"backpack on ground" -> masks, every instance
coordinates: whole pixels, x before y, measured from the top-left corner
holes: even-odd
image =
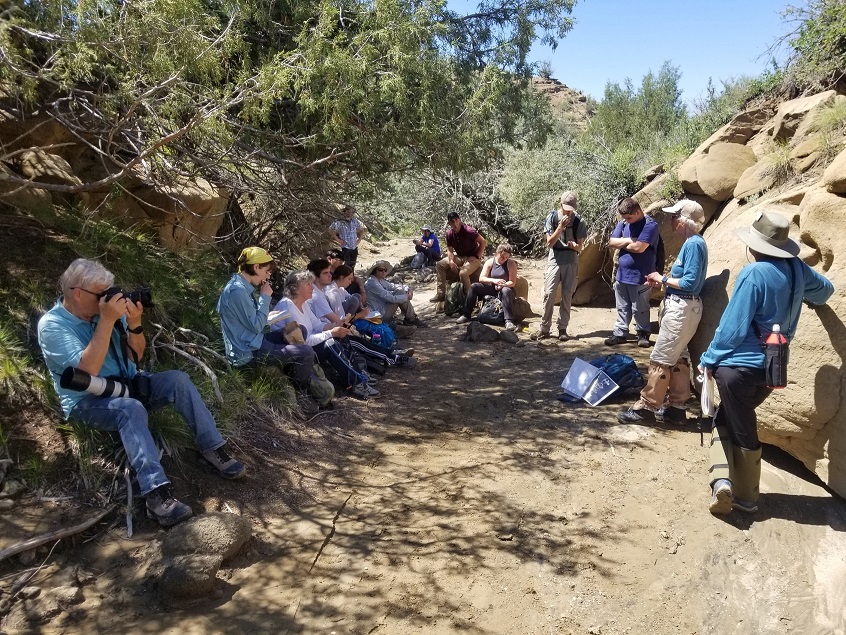
[[[413,269],[421,269],[426,266],[427,262],[427,257],[425,253],[421,252],[417,252],[410,262],[410,267]]]
[[[488,296],[477,316],[477,321],[483,324],[502,326],[505,324],[504,308],[500,299],[494,296]]]
[[[629,394],[640,391],[645,382],[633,358],[622,354],[611,354],[598,359],[593,360],[589,363],[605,372],[619,387],[615,395],[619,396],[627,393]]]
[[[515,297],[513,300],[513,305],[512,307],[514,314],[515,321],[519,322],[532,317],[533,311],[528,301],[521,297]]]
[[[382,323],[376,324],[364,319],[358,319],[353,322],[353,325],[360,334],[370,336],[372,342],[388,354],[393,348],[396,341],[396,336],[392,329],[386,324]],[[374,337],[378,333],[378,338]]]
[[[463,283],[459,282],[455,282],[448,287],[445,295],[444,308],[444,313],[448,316],[454,315],[462,310],[466,300]]]

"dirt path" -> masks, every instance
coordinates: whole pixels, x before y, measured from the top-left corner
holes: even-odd
[[[465,343],[452,319],[428,317],[430,287],[422,287],[417,304],[432,323],[412,339],[420,365],[412,371],[391,371],[380,384],[385,398],[367,403],[344,399],[336,411],[244,447],[252,463],[250,480],[195,490],[194,507],[239,511],[255,521],[252,549],[223,573],[223,597],[200,606],[166,612],[159,607],[143,564],[157,534],[151,526],[134,541],[122,540],[118,529],[75,557],[97,572],[97,585],[86,589],[85,613],[61,632],[401,634],[405,633],[538,634],[844,633],[846,628],[846,505],[819,486],[791,458],[769,448],[765,452],[760,512],[751,517],[714,518],[707,512],[707,452],[696,429],[618,425],[613,415],[626,404],[619,401],[592,409],[557,402],[558,385],[575,355],[589,359],[608,352],[602,343],[613,319],[611,308],[576,308],[570,331],[579,337],[572,342],[529,343],[525,332],[519,345]],[[537,311],[543,263],[526,262],[520,270],[531,282],[530,301]],[[649,353],[632,346],[624,350],[644,365]],[[397,254],[394,244],[384,247],[381,255]]]

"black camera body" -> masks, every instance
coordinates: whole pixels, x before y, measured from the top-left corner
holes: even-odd
[[[111,287],[103,293],[103,298],[107,301],[118,294],[122,294],[124,298],[128,299],[135,303],[141,303],[142,306],[146,308],[154,306],[152,299],[151,289],[147,288],[143,288],[128,291],[120,289],[119,287]]]

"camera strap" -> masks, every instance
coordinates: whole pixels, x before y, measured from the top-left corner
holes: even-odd
[[[137,366],[139,361],[135,351],[128,345],[128,335],[121,321],[116,321],[114,327],[118,334],[121,345],[120,352],[115,350],[114,340],[110,337],[110,348],[114,351],[115,355],[119,362],[120,370],[121,378],[128,379],[129,369],[129,356],[131,355],[133,361]]]

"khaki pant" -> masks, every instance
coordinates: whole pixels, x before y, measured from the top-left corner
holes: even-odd
[[[483,264],[480,259],[473,257],[466,257],[454,256],[453,259],[460,268],[458,273],[459,279],[462,283],[464,288],[465,296],[469,294],[470,290],[471,282],[470,276],[474,273],[482,268]],[[449,258],[445,257],[436,263],[436,270],[438,278],[437,283],[437,296],[445,296],[446,286],[447,272],[451,270]]]
[[[405,321],[412,321],[417,317],[413,306],[410,300],[407,300],[401,303],[387,303],[385,307],[385,315],[383,315],[383,320],[388,323],[393,323],[398,308]]]
[[[554,261],[548,261],[544,281],[543,299],[544,307],[543,315],[540,325],[540,331],[547,334],[550,332],[555,302],[556,291],[559,284],[561,285],[561,299],[559,307],[557,327],[559,332],[565,332],[569,324],[573,295],[576,289],[578,268],[578,262],[560,265]]]

